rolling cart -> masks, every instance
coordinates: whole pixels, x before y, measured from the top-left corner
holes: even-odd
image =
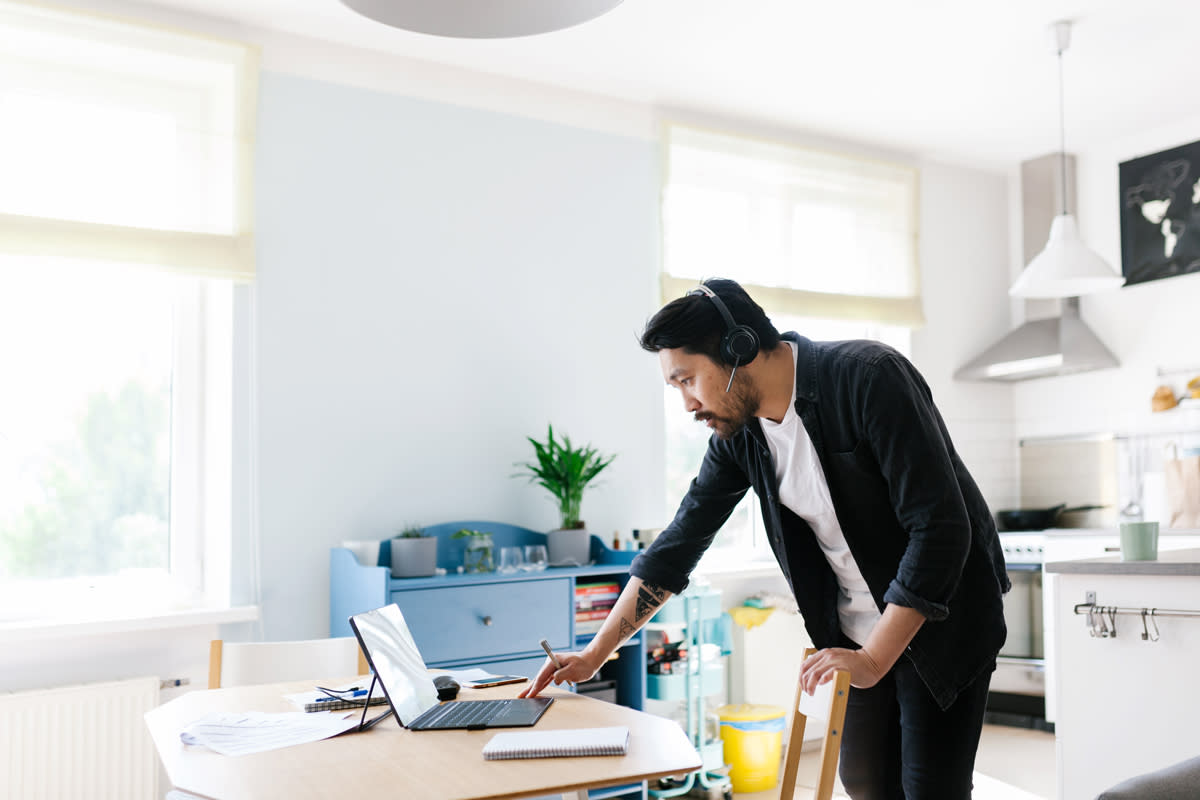
[[[650,798],[665,798],[706,792],[710,795],[719,791],[726,800],[732,800],[732,791],[718,726],[714,725],[710,735],[706,721],[705,697],[724,690],[724,675],[721,660],[705,662],[702,657],[705,644],[718,644],[722,649],[722,655],[728,655],[729,627],[721,609],[720,592],[708,587],[692,585],[681,594],[671,598],[647,625],[648,630],[676,629],[683,623],[687,657],[671,663],[679,667],[668,674],[647,674],[647,699],[681,701],[685,710],[685,730],[702,759],[701,769],[677,779],[665,779],[648,788]]]

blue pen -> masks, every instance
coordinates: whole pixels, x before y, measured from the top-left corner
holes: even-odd
[[[324,702],[350,699],[364,696],[368,694],[368,690],[355,687],[343,690],[332,690],[321,687],[316,688],[325,693],[328,697],[318,698],[313,702]]]
[[[347,697],[323,697],[317,698],[312,702],[332,702],[365,696],[367,694],[367,690],[358,690],[355,691]]]

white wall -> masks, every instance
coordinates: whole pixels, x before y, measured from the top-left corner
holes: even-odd
[[[318,636],[328,632],[328,549],[344,539],[387,538],[406,523],[429,524],[461,519],[495,520],[545,530],[556,526],[555,507],[546,491],[514,477],[514,463],[534,456],[526,436],[544,437],[547,425],[618,457],[584,498],[583,516],[594,533],[660,525],[663,490],[661,392],[657,362],[637,346],[635,336],[657,304],[657,149],[648,141],[267,72],[262,78],[257,159],[259,502],[265,635],[273,639]]]
[[[953,372],[1010,330],[1006,269],[1010,259],[1008,189],[1006,177],[948,165],[922,164],[920,233],[923,298],[927,324],[913,334],[913,361],[926,377],[960,454],[992,507],[1009,507],[1016,502],[1018,491],[1011,387],[1006,384],[954,381]]]

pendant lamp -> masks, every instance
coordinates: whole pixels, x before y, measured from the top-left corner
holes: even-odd
[[[1062,183],[1062,211],[1052,222],[1048,240],[1044,249],[1029,262],[1009,291],[1010,296],[1030,298],[1067,298],[1115,288],[1123,285],[1125,279],[1080,239],[1075,217],[1067,212],[1064,95],[1062,57],[1070,42],[1071,23],[1067,21],[1055,22],[1051,30],[1059,64],[1060,124],[1060,172]]]
[[[623,0],[342,0],[343,4],[366,17],[389,26],[415,32],[446,37],[483,39],[519,37],[550,32],[574,26],[595,18],[615,8]]]

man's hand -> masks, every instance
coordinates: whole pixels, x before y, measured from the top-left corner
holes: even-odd
[[[912,608],[889,604],[885,608],[881,618],[872,631],[861,649],[828,648],[819,651],[804,661],[801,667],[800,680],[805,691],[812,694],[818,686],[831,680],[835,671],[840,669],[850,672],[851,685],[857,688],[869,688],[875,685],[894,665],[924,623],[924,617]]]
[[[548,658],[531,684],[524,689],[517,697],[522,698],[530,698],[535,697],[552,681],[557,685],[567,681],[575,683],[586,681],[596,674],[603,662],[594,666],[580,653],[571,653],[555,652],[562,665],[561,669],[556,668],[553,662]]]
[[[855,650],[839,648],[828,648],[817,652],[804,661],[801,667],[800,680],[805,692],[814,694],[818,686],[832,680],[836,671],[843,670],[850,672],[851,685],[857,688],[871,688],[886,674],[887,668],[881,669],[880,665],[864,650]]]

